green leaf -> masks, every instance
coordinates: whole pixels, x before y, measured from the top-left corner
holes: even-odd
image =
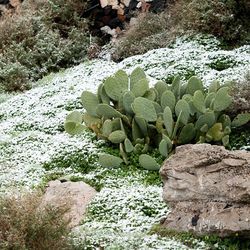
[[[168,144],[166,140],[162,139],[159,145],[159,150],[160,154],[164,157],[167,157],[168,155]]]
[[[189,143],[194,139],[196,135],[196,131],[194,127],[194,124],[190,123],[189,123],[183,127],[181,131],[179,136],[178,137],[178,143],[180,144],[184,144]]]
[[[65,131],[71,135],[74,135],[79,134],[83,132],[85,128],[84,125],[80,124],[81,123],[76,123],[72,121],[66,121],[64,124]]]
[[[99,103],[99,101],[97,95],[94,94],[88,91],[83,91],[82,96],[81,94],[81,99],[83,106],[86,110],[91,116],[95,116],[97,115],[96,112],[96,108]]]
[[[124,161],[120,158],[112,155],[106,154],[100,154],[99,157],[99,163],[100,163],[102,167],[108,168],[119,167],[119,165]]]
[[[157,117],[157,115],[153,104],[152,101],[149,100],[145,98],[141,97],[137,97],[134,101],[132,105],[132,109],[133,108],[136,115],[136,116],[141,117],[147,121],[147,122],[151,122],[156,121]]]
[[[250,120],[250,113],[241,113],[243,114],[239,114],[233,119],[232,123],[232,127],[239,127],[243,125],[248,123]]]
[[[117,83],[123,88],[121,89],[128,90],[129,80],[127,73],[123,70],[119,70],[115,73],[114,77],[116,78],[117,82]]]
[[[196,90],[198,91],[195,91],[193,98],[193,104],[194,106],[199,112],[204,113],[205,113],[206,109],[205,104],[205,98],[201,90]]]
[[[224,110],[229,107],[232,101],[231,95],[230,97],[228,94],[228,87],[221,87],[216,94],[216,96],[214,102],[214,110],[216,111],[220,111]]]
[[[181,122],[186,125],[188,122],[190,115],[190,108],[188,103],[184,100],[179,100],[176,105],[175,107],[175,111],[177,118],[181,112],[180,121]]]
[[[125,135],[124,131],[120,130],[118,130],[113,132],[108,136],[108,140],[109,140],[113,143],[118,144],[124,141],[126,137],[126,133]]]
[[[136,68],[136,70],[135,68],[131,74],[130,79],[130,90],[132,90],[135,84],[141,80],[141,79],[145,79],[146,77],[146,75],[144,71],[139,67]]]
[[[194,76],[192,76],[188,81],[186,91],[187,94],[190,94],[192,95],[196,92],[194,91],[201,90],[203,93],[204,89],[203,85],[200,79]]]
[[[136,97],[142,97],[149,89],[149,83],[147,79],[145,78],[143,79],[142,79],[133,85],[133,88],[131,90],[135,96]]]
[[[82,123],[83,119],[83,115],[78,111],[74,111],[72,112],[66,116],[66,121],[69,121],[77,123]]]
[[[133,145],[129,139],[127,137],[124,142],[125,147],[125,151],[128,153],[132,152],[134,149]]]
[[[124,92],[128,90],[126,87],[119,83],[117,79],[114,77],[108,77],[104,82],[104,88],[108,96],[115,101],[119,101],[120,98]]]
[[[169,107],[170,108],[172,112],[174,112],[175,104],[176,104],[176,100],[175,96],[171,91],[167,90],[162,94],[161,99],[161,106],[164,111],[165,107]]]
[[[115,109],[110,106],[107,104],[99,104],[97,107],[96,112],[99,117],[103,117],[108,119],[113,118],[121,118],[122,116],[122,114]]]
[[[167,106],[164,110],[163,117],[165,127],[170,138],[172,136],[173,128],[173,121],[172,112],[170,108],[168,107]]]
[[[160,165],[157,163],[155,159],[148,155],[144,154],[143,154],[139,156],[139,162],[142,167],[148,170],[158,170],[160,169]]]

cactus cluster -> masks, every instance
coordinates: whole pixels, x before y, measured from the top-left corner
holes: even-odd
[[[194,76],[189,79],[187,83],[181,84],[180,77],[176,76],[171,85],[167,84],[163,81],[159,81],[151,88],[149,82],[144,71],[140,68],[136,68],[129,77],[125,71],[120,70],[113,76],[107,78],[100,85],[96,94],[86,91],[82,93],[81,98],[83,106],[86,111],[83,116],[80,112],[75,111],[68,115],[65,122],[65,130],[71,134],[76,134],[82,131],[84,127],[82,122],[96,133],[98,137],[109,141],[119,146],[121,158],[105,154],[100,155],[100,162],[102,166],[117,167],[122,163],[129,164],[127,155],[133,152],[140,154],[139,161],[140,165],[145,168],[151,170],[155,170],[159,169],[158,163],[151,157],[147,153],[153,148],[158,148],[160,153],[163,157],[168,157],[177,145],[189,143],[198,143],[211,142],[221,143],[226,147],[229,142],[229,136],[231,131],[231,127],[238,127],[250,121],[250,114],[246,113],[240,114],[231,121],[231,118],[222,112],[231,104],[231,98],[228,93],[229,88],[225,86],[221,86],[216,80],[210,85],[208,90],[205,90],[204,86],[200,79]]]

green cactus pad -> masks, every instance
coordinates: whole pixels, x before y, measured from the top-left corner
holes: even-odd
[[[221,140],[223,136],[224,135],[222,129],[223,131],[223,128],[222,123],[215,123],[208,131],[206,135],[206,137],[214,141],[221,141]]]
[[[146,91],[146,92],[143,96],[143,97],[148,99],[152,101],[155,101],[157,98],[158,93],[154,88],[150,88],[150,89]]]
[[[229,135],[225,135],[224,137],[223,135],[222,141],[224,147],[225,145],[225,147],[229,145]]]
[[[139,82],[141,79],[145,79],[146,77],[146,75],[144,71],[139,67],[136,68],[136,70],[135,68],[131,74],[130,79],[130,90],[132,90],[135,84]]]
[[[120,123],[120,118],[114,118],[116,119],[112,119],[112,129],[113,131],[120,130],[121,130]]]
[[[212,106],[212,102],[213,104],[216,96],[216,93],[214,92],[212,92],[208,94],[205,99],[205,104],[206,108],[213,108]]]
[[[171,91],[174,95],[177,101],[178,100],[180,99],[180,93],[181,87],[180,76],[178,75],[176,76],[175,76],[172,82],[171,89]]]
[[[233,119],[232,123],[232,127],[239,127],[246,124],[250,121],[250,113],[241,113],[243,114],[239,114]]]
[[[219,117],[218,122],[222,123],[223,127],[224,128],[228,126],[229,127],[231,127],[231,120],[229,116],[225,114],[223,114]]]
[[[163,110],[168,106],[171,110],[173,113],[174,111],[175,106],[176,102],[176,98],[172,91],[167,90],[162,94],[161,99],[161,106]]]
[[[125,112],[131,115],[134,113],[131,107],[131,105],[133,102],[135,98],[135,95],[132,93],[134,92],[128,91],[124,93],[123,96],[123,106],[125,110]]]
[[[122,114],[118,111],[112,107],[107,104],[99,104],[97,107],[96,112],[99,117],[104,117],[105,119],[116,118],[121,118],[122,116]]]
[[[148,170],[151,170],[156,171],[160,169],[160,165],[157,163],[155,159],[148,155],[144,154],[143,154],[139,156],[139,162],[142,167]]]
[[[190,109],[189,105],[184,99],[178,101],[175,107],[175,111],[177,118],[181,112],[180,121],[181,122],[186,125],[188,122],[190,115]]]
[[[134,93],[135,97],[141,97],[145,95],[145,94],[149,89],[149,83],[147,79],[146,78],[139,80],[137,83],[133,84],[133,87],[131,89],[132,92]]]
[[[141,132],[145,137],[147,134],[147,124],[145,120],[146,119],[144,119],[140,117],[136,116],[134,117],[135,121],[139,127],[141,131]]]
[[[76,123],[72,121],[67,121],[64,123],[64,127],[65,131],[71,135],[74,135],[79,134],[83,132],[85,128],[84,125],[77,123]]]
[[[136,115],[136,116],[141,117],[147,121],[148,122],[152,122],[156,121],[157,117],[157,115],[153,104],[152,101],[149,100],[145,98],[141,97],[137,97],[134,101],[132,105],[133,108]]]
[[[171,140],[167,135],[163,134],[162,135],[162,139],[163,139],[167,142],[168,146],[168,150],[170,150],[167,152],[171,152],[173,145]]]
[[[160,115],[163,111],[162,107],[156,102],[152,102],[153,104],[157,115]]]
[[[208,93],[216,93],[220,88],[220,83],[216,80],[214,81],[210,84],[208,89]]]
[[[117,83],[121,86],[122,86],[123,89],[128,90],[129,84],[129,79],[127,73],[123,70],[118,70],[115,74],[114,76],[117,81]]]
[[[135,121],[135,119],[133,119],[132,122],[132,137],[135,142],[138,138],[143,138],[143,135],[139,127]]]
[[[158,93],[158,100],[161,100],[162,93],[164,93],[167,89],[167,85],[166,83],[162,81],[158,81],[155,85],[156,86],[154,86]]]
[[[230,97],[228,94],[228,87],[221,87],[216,94],[216,96],[214,102],[213,107],[215,111],[222,111],[229,107],[232,101],[231,95]]]
[[[168,155],[168,144],[166,140],[162,139],[159,145],[159,149],[158,147],[160,153],[163,157],[167,157]]]
[[[204,89],[204,88],[201,80],[198,78],[194,76],[192,76],[188,81],[186,91],[187,94],[190,94],[192,95],[196,92],[194,91],[201,90],[203,93]]]
[[[104,82],[104,88],[108,96],[115,101],[119,101],[120,98],[124,92],[128,90],[125,86],[119,83],[115,77],[108,77]]]
[[[183,127],[181,131],[179,136],[178,137],[178,143],[180,144],[184,144],[189,143],[194,139],[196,135],[196,131],[194,127],[194,124],[193,123],[189,123]]]
[[[200,130],[203,125],[207,124],[208,128],[212,127],[214,124],[216,120],[215,116],[214,111],[209,111],[202,115],[201,114],[195,124],[195,128],[198,130]]]
[[[129,153],[133,151],[134,149],[134,147],[131,141],[127,138],[126,138],[124,142],[125,150],[128,154]]]
[[[89,114],[93,116],[97,116],[96,111],[97,106],[99,103],[99,101],[97,95],[94,94],[88,91],[83,91],[82,96],[81,94],[81,99],[83,107],[84,107]]]
[[[100,154],[99,157],[99,162],[102,167],[108,168],[119,167],[120,165],[123,161],[121,158],[111,155],[107,154]]]
[[[203,113],[205,113],[206,109],[205,104],[205,98],[201,90],[196,90],[198,91],[195,91],[193,98],[193,104],[195,108],[196,108],[198,112]]]
[[[94,117],[88,114],[89,113],[84,113],[83,118],[83,120],[86,126],[91,128],[93,126],[91,125],[96,125],[101,126],[101,119],[100,119],[96,117]]]
[[[228,126],[225,127],[223,133],[224,131],[224,135],[229,135],[231,132],[231,128]]]
[[[126,133],[125,135],[124,131],[120,130],[118,130],[113,132],[108,136],[108,140],[112,142],[113,143],[118,144],[124,141],[126,137]]]
[[[120,155],[122,158],[125,164],[128,165],[129,164],[127,155],[124,149],[124,146],[121,142],[119,145],[120,153]]]
[[[171,138],[173,130],[173,119],[172,112],[170,108],[171,107],[167,107],[164,109],[163,118],[164,124],[168,134],[170,138]]]
[[[108,119],[103,123],[102,130],[102,135],[106,137],[107,137],[111,134],[113,130],[112,125],[112,121],[109,119]]]
[[[200,129],[201,132],[203,133],[207,133],[209,128],[207,124],[204,124]]]
[[[103,83],[99,85],[97,93],[99,102],[102,103],[106,104],[110,104],[110,99],[106,92],[104,88],[104,84]]]
[[[66,116],[66,121],[71,121],[77,123],[82,123],[83,119],[83,115],[78,111],[74,111],[70,113]]]

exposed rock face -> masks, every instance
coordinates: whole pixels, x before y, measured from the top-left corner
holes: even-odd
[[[221,236],[229,236],[236,233],[244,237],[250,238],[250,153],[246,151],[229,151],[220,146],[215,146],[207,144],[197,144],[193,145],[186,145],[178,147],[175,154],[166,161],[160,171],[164,184],[163,198],[172,207],[172,211],[163,224],[165,227],[180,231],[191,231],[199,235],[204,234],[216,233]]]
[[[48,186],[44,195],[42,202],[42,206],[50,205],[54,207],[65,207],[69,209],[65,215],[66,219],[70,219],[69,227],[73,227],[79,224],[79,223],[83,218],[83,216],[86,211],[87,206],[94,197],[96,193],[95,189],[88,185],[83,182],[72,182],[68,181],[63,183],[58,180],[54,181],[48,182]]]

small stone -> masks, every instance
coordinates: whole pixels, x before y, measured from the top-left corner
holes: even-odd
[[[41,207],[49,205],[58,208],[67,208],[68,210],[65,215],[65,219],[70,219],[70,223],[69,225],[71,228],[77,226],[82,219],[86,211],[87,206],[97,193],[94,188],[83,182],[82,181],[78,182],[72,182],[70,181],[62,182],[59,180],[54,181],[50,181],[47,188],[42,200]]]

